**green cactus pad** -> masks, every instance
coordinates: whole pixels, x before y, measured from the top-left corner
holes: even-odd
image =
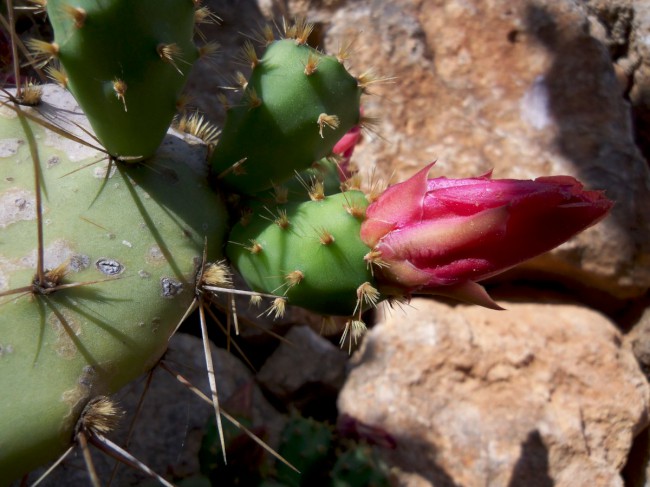
[[[167,348],[168,339],[194,297],[194,282],[207,237],[209,257],[218,259],[225,230],[225,211],[217,195],[210,190],[206,180],[183,162],[183,148],[161,152],[145,165],[117,165],[109,169],[107,160],[90,165],[102,155],[54,134],[2,107],[0,111],[0,206],[0,292],[27,287],[21,292],[0,297],[0,473],[0,486],[61,453],[73,440],[73,429],[85,404],[95,396],[112,393],[153,366]],[[30,146],[33,142],[37,147],[43,191],[44,257],[45,269],[65,268],[60,284],[87,283],[43,295],[30,289],[36,273],[37,249],[36,195]],[[46,86],[43,93],[63,96],[63,105],[74,108],[71,97],[58,87]],[[55,114],[53,107],[46,104],[38,109]]]
[[[297,305],[327,315],[351,315],[357,307],[357,290],[366,283],[375,288],[373,277],[364,259],[369,250],[359,239],[359,230],[367,204],[364,194],[355,190],[328,196],[321,200],[273,206],[255,205],[248,222],[239,222],[233,229],[227,249],[227,255],[250,287],[259,292],[271,293],[286,296],[289,304]]]
[[[182,0],[48,0],[47,11],[55,33],[55,42],[58,46],[58,58],[65,71],[68,86],[87,116],[97,136],[110,154],[116,157],[134,159],[147,157],[154,153],[168,129],[176,109],[176,103],[192,64],[197,58],[198,52],[192,41],[194,26],[194,6],[191,0]]]
[[[228,185],[246,194],[252,194],[282,183],[293,176],[295,171],[300,171],[329,154],[334,145],[350,128],[359,123],[359,102],[361,91],[356,80],[335,57],[327,56],[305,45],[297,44],[292,38],[273,42],[253,69],[241,102],[228,111],[225,125],[211,162],[215,175]],[[315,65],[314,71],[306,74],[309,63]]]

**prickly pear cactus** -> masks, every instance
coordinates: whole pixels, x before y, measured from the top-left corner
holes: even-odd
[[[41,57],[58,59],[63,69],[56,77],[70,89],[86,114],[98,138],[112,156],[134,160],[150,156],[158,147],[174,115],[181,90],[193,63],[199,55],[199,51],[192,41],[195,22],[195,2],[188,0],[105,0],[47,0],[47,11],[55,33],[54,44],[37,43],[33,46]]]
[[[245,194],[252,194],[282,183],[292,177],[295,171],[300,171],[329,154],[337,141],[351,128],[359,123],[359,101],[362,91],[356,78],[350,75],[336,57],[324,55],[305,44],[309,29],[305,24],[292,28],[294,37],[271,42],[262,57],[258,59],[251,44],[246,52],[254,70],[246,83],[241,103],[228,109],[225,125],[211,162],[215,176],[222,182]]]
[[[231,231],[226,254],[251,288],[260,292],[284,295],[289,304],[301,306],[322,314],[349,316],[377,302],[381,298],[375,288],[373,276],[364,258],[370,250],[359,239],[359,230],[368,203],[363,192],[349,191],[328,196],[320,193],[307,202],[289,203],[272,207],[262,204],[254,206]]]
[[[155,365],[167,346],[167,342],[195,295],[195,279],[207,239],[209,257],[218,258],[225,230],[226,213],[218,196],[207,185],[207,181],[182,161],[183,150],[160,154],[141,165],[94,163],[100,153],[80,155],[80,147],[4,107],[0,108],[0,227],[3,233],[0,242],[0,310],[2,317],[0,328],[0,485],[55,457],[72,442],[74,426],[83,407],[95,396],[112,393]],[[44,276],[38,276],[39,249],[37,237],[38,203],[34,180],[33,153],[37,154],[42,202]],[[75,110],[69,95],[53,85],[44,89],[67,107],[66,115]],[[38,109],[55,115],[57,108],[45,103]],[[23,107],[23,112],[36,113]]]
[[[277,466],[277,479],[286,486],[297,487],[304,485],[317,485],[312,480],[310,483],[310,475],[318,475],[326,460],[334,438],[333,428],[327,424],[316,421],[311,418],[305,418],[295,413],[287,424],[282,434],[279,454],[299,470],[299,474],[282,463]]]
[[[345,451],[338,457],[331,474],[332,480],[331,487],[391,487],[389,467],[382,461],[377,453],[368,445],[352,444],[350,449]]]

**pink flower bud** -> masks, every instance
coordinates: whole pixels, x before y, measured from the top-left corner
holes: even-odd
[[[569,176],[544,177],[533,180],[491,179],[491,174],[468,179],[426,178],[431,164],[406,181],[388,188],[367,210],[367,217],[361,228],[361,238],[372,250],[365,258],[375,266],[377,279],[386,294],[402,294],[423,293],[444,295],[496,309],[501,309],[477,282],[502,272],[526,260],[552,249],[602,219],[613,205],[600,191],[586,191],[580,182]]]
[[[333,153],[342,157],[338,165],[339,169],[339,174],[341,182],[346,181],[352,174],[350,167],[350,161],[356,145],[358,144],[361,138],[361,125],[356,125],[349,130],[335,145],[332,150]],[[360,109],[360,118],[363,114],[363,109]]]

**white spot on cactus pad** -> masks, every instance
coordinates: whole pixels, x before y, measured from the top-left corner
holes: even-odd
[[[172,278],[166,277],[162,277],[160,281],[162,290],[162,296],[166,298],[172,298],[182,293],[183,289],[183,284],[179,281]]]
[[[69,264],[69,269],[74,272],[79,272],[86,269],[90,264],[90,259],[88,255],[77,254],[70,257]]]
[[[112,178],[115,173],[116,169],[116,164],[110,164],[110,172],[108,172],[109,165],[109,162],[106,163],[100,166],[94,168],[93,173],[93,177],[101,179]]]
[[[57,165],[61,162],[61,159],[57,156],[53,156],[48,159],[46,164],[47,166],[48,169]]]
[[[19,221],[35,220],[36,216],[35,203],[35,195],[27,190],[16,188],[11,188],[0,195],[0,228],[4,228]]]
[[[52,269],[72,259],[75,254],[73,246],[71,243],[63,239],[58,239],[47,246],[44,250],[44,263],[46,269]],[[28,268],[35,269],[37,260],[37,252],[35,248],[27,255],[19,260],[17,264],[17,268]]]
[[[96,261],[95,265],[97,269],[101,272],[106,275],[112,276],[121,274],[124,270],[124,266],[116,260],[112,259],[105,258],[101,258]]]
[[[70,359],[74,357],[78,351],[74,338],[81,334],[81,328],[79,324],[69,311],[63,307],[54,312],[50,313],[47,319],[47,323],[49,324],[56,336],[56,340],[53,344],[54,349],[59,356]],[[70,337],[70,330],[75,335]]]
[[[165,261],[165,257],[162,251],[159,246],[153,245],[149,250],[145,258],[147,262],[157,264],[163,263]]]
[[[152,275],[148,272],[144,270],[139,270],[138,273],[139,276],[144,279],[149,279],[151,276]]]
[[[132,243],[126,240],[124,240],[123,239],[122,244],[129,248],[132,248],[133,247]]]
[[[10,344],[5,344],[7,345],[0,344],[0,357],[1,359],[4,355],[8,355],[12,353],[13,353],[14,350],[12,345]]]
[[[0,142],[0,157],[9,157],[15,155],[20,147],[24,144],[24,140],[15,138],[10,139],[5,139]]]

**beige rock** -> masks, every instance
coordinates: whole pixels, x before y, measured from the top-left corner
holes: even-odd
[[[454,307],[417,298],[404,314],[396,312],[370,331],[361,350],[352,358],[355,364],[339,398],[339,411],[389,434],[397,443],[395,450],[384,450],[385,458],[403,472],[402,485],[523,486],[608,486],[623,485],[619,473],[625,462],[634,436],[647,426],[650,389],[631,352],[622,345],[622,336],[601,314],[573,305],[510,304],[507,311],[499,312],[461,306]]]
[[[307,326],[295,326],[285,335],[286,339],[267,360],[257,374],[257,380],[270,392],[285,402],[322,402],[325,396],[332,395],[343,385],[348,357],[347,353],[338,348]]]

